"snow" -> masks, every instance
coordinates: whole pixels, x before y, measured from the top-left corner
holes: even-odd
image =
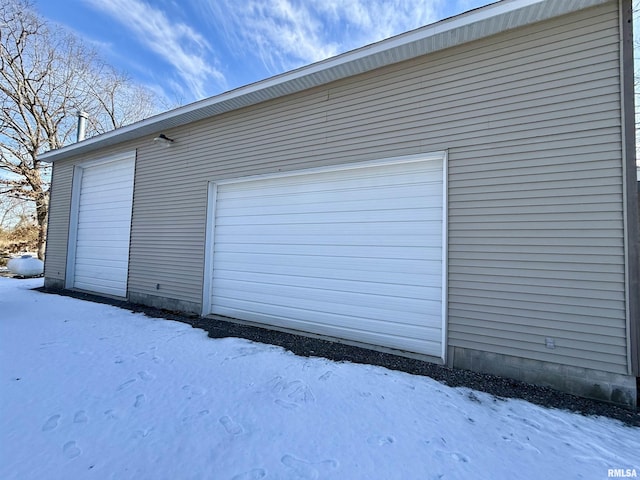
[[[299,357],[281,348],[234,338],[210,340],[205,332],[181,323],[151,318],[116,308],[30,290],[42,285],[42,279],[23,280],[0,278],[0,478],[5,479],[293,479],[332,479],[607,478],[610,469],[640,469],[640,430],[608,418],[592,417],[536,406],[521,400],[505,400],[465,388],[451,388],[427,378],[370,366]]]

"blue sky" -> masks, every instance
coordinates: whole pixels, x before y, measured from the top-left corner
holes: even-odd
[[[34,0],[37,11],[48,19],[74,32],[99,51],[107,62],[130,75],[134,80],[155,90],[172,104],[184,104],[260,80],[388,37],[492,2],[488,0],[149,0]]]

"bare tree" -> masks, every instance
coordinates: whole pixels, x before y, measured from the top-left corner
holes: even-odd
[[[89,115],[88,124],[88,132],[98,134],[115,129],[153,115],[158,112],[159,100],[151,90],[135,83],[126,75],[105,64],[96,65],[94,72],[95,80],[89,82],[86,86],[88,97],[84,103],[83,108]]]
[[[21,221],[29,217],[29,213],[26,204],[17,198],[6,195],[0,196],[0,231],[5,230],[10,230]]]
[[[32,203],[39,228],[38,256],[43,259],[48,215],[49,167],[38,160],[38,155],[44,151],[59,148],[71,142],[76,123],[76,112],[80,109],[87,111],[92,119],[87,130],[88,135],[104,132],[151,115],[157,110],[156,98],[152,92],[131,82],[127,77],[100,61],[95,51],[86,47],[77,37],[50,25],[35,12],[29,0],[4,0],[0,6],[0,194]]]

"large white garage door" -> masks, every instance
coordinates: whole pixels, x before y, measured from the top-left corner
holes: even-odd
[[[443,153],[425,157],[347,166],[339,169],[304,172],[282,176],[220,183],[216,186],[213,222],[213,252],[210,309],[211,313],[441,357],[444,321],[443,306]]]
[[[126,296],[131,218],[132,208],[135,156],[128,155],[123,158],[82,168],[77,176],[79,187],[74,193],[78,196],[77,209],[77,228],[75,234],[75,248],[70,259],[73,263],[73,288],[119,296]]]

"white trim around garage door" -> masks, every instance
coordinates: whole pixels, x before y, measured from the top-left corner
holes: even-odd
[[[446,186],[447,156],[446,152],[436,152],[334,166],[307,169],[290,172],[254,176],[210,182],[207,215],[207,230],[203,296],[203,315],[216,314],[229,316],[244,320],[334,337],[352,341],[421,354],[439,358],[444,362],[446,351],[447,305],[447,191]],[[229,259],[238,258],[236,253],[224,253],[216,250],[216,237],[221,249],[235,248],[234,240],[222,234],[222,230],[216,231],[219,216],[218,209],[227,205],[236,205],[244,200],[244,190],[248,188],[248,195],[262,187],[278,189],[282,186],[300,183],[300,187],[290,187],[300,189],[297,197],[307,195],[305,189],[329,185],[333,191],[332,181],[345,182],[352,193],[359,197],[358,191],[366,192],[370,177],[376,185],[385,187],[386,178],[398,177],[399,186],[393,186],[394,192],[399,192],[404,188],[401,183],[409,177],[413,183],[413,175],[419,179],[424,178],[435,179],[435,197],[430,193],[430,201],[421,196],[420,202],[433,201],[434,197],[441,208],[431,206],[427,209],[410,212],[413,207],[411,196],[405,199],[409,210],[401,206],[403,201],[396,199],[393,192],[389,191],[387,199],[383,198],[378,203],[387,217],[396,213],[393,209],[389,210],[389,203],[398,203],[398,216],[409,212],[413,218],[419,219],[416,225],[420,231],[424,230],[423,226],[428,224],[430,229],[435,225],[440,225],[435,236],[434,244],[440,248],[440,253],[433,254],[435,248],[416,248],[417,256],[416,265],[420,264],[426,251],[431,255],[435,255],[441,264],[422,277],[414,271],[406,275],[415,278],[429,277],[431,282],[439,276],[438,285],[411,285],[407,287],[407,299],[389,298],[389,308],[400,305],[399,317],[405,315],[410,326],[403,326],[399,320],[399,330],[405,329],[404,333],[399,334],[400,340],[396,339],[391,333],[388,340],[383,332],[395,329],[395,324],[384,325],[390,319],[387,311],[386,320],[376,322],[382,326],[380,332],[368,332],[361,327],[368,323],[367,313],[362,313],[363,319],[356,322],[351,330],[338,327],[325,328],[313,322],[302,321],[296,324],[296,318],[290,319],[262,312],[254,313],[216,305],[223,302],[216,294],[223,290],[232,289],[238,280],[216,278],[216,265],[226,264]],[[322,218],[324,222],[329,217],[330,228],[336,228],[336,224],[332,224],[332,215],[343,215],[339,208],[332,213],[318,212],[317,207],[323,204],[316,204],[311,214]],[[429,309],[437,307],[437,321],[432,313],[425,313],[424,328],[420,325],[421,305],[429,304]],[[274,230],[269,226],[258,226],[255,235],[259,237],[267,235]],[[402,290],[402,272],[388,275],[394,278],[399,278],[399,284],[389,287],[397,291]],[[285,286],[280,287],[276,286],[274,291],[277,295],[282,291],[296,291],[297,285]],[[260,223],[270,222],[268,216],[255,211],[253,216]],[[256,286],[267,277],[264,272],[251,274],[256,280]],[[410,265],[410,270],[415,270],[409,258],[395,263],[394,270],[400,265]],[[338,297],[343,293],[339,290],[333,290],[329,287],[322,295],[334,295]],[[354,308],[349,307],[345,309],[344,317],[354,318]],[[382,293],[378,299],[375,295],[370,295],[370,300],[374,303],[386,301]],[[223,216],[220,220],[224,226],[229,222],[235,223],[236,219]],[[438,216],[433,220],[420,220],[427,213]],[[420,336],[422,331],[428,331],[429,339],[422,342]],[[327,287],[327,279],[318,276],[322,289]],[[427,292],[440,298],[421,298],[422,292]],[[255,296],[263,302],[268,297],[257,291]],[[350,232],[354,229],[347,224],[342,224],[345,232]],[[231,231],[236,233],[246,228],[242,226],[237,228],[232,226]],[[367,311],[370,305],[366,301],[362,306],[362,312]],[[354,297],[368,298],[356,291]],[[408,306],[405,312],[400,311],[404,302]],[[259,261],[268,257],[263,255],[254,257]],[[348,212],[342,221],[350,222]],[[333,317],[340,317],[332,306]],[[326,268],[341,268],[329,263]],[[348,240],[350,233],[343,233],[343,238]],[[430,321],[435,329],[426,329]],[[277,202],[286,202],[286,195]],[[329,198],[325,192],[319,198]],[[417,189],[424,188],[418,182]],[[314,238],[312,233],[305,238]],[[417,338],[407,338],[415,334]],[[432,265],[434,261],[424,262]],[[416,185],[406,188],[415,189]],[[233,196],[238,200],[229,200]],[[372,198],[369,193],[365,198]],[[381,265],[386,260],[380,260]],[[362,202],[362,198],[355,201]],[[292,219],[299,218],[294,215]]]
[[[69,237],[67,245],[67,259],[65,279],[65,288],[82,290],[122,297],[126,297],[132,210],[133,200],[133,186],[136,155],[134,151],[109,156],[98,160],[81,163],[74,166],[69,219]],[[117,188],[97,194],[97,198],[104,204],[106,208],[99,208],[90,213],[83,213],[83,188],[87,187],[87,173],[99,173],[101,178],[111,173],[112,168],[121,170],[120,177],[115,179]],[[87,268],[80,266],[78,257],[79,239],[83,241],[83,231],[90,234],[93,241],[101,243],[93,247],[94,251],[101,252],[103,265]],[[117,255],[111,256],[110,248],[116,245],[121,252]],[[118,228],[114,228],[114,219],[108,216],[115,212],[118,217]],[[88,283],[80,278],[83,274],[92,278]],[[81,222],[91,221],[89,226],[82,227]]]

